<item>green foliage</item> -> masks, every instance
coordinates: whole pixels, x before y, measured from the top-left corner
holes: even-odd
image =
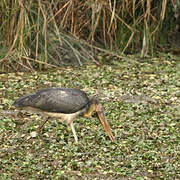
[[[80,118],[75,121],[75,126],[79,139],[79,143],[75,145],[72,133],[69,128],[57,119],[51,119],[44,127],[41,139],[36,133],[37,128],[42,122],[42,117],[35,114],[28,113],[12,117],[7,115],[0,115],[0,179],[90,179],[179,179],[180,170],[179,165],[179,121],[180,113],[179,109],[180,99],[180,88],[179,80],[180,74],[178,61],[173,56],[169,57],[161,55],[159,58],[145,59],[134,58],[130,56],[118,62],[112,59],[112,66],[106,65],[99,69],[94,65],[77,68],[62,68],[40,73],[35,72],[31,73],[12,73],[0,75],[0,111],[13,110],[11,106],[12,102],[19,97],[41,88],[52,86],[65,87],[75,87],[83,89],[90,95],[97,95],[101,101],[116,141],[112,143],[102,129],[98,120],[93,117],[89,119]]]

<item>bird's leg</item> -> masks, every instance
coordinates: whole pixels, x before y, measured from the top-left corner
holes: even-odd
[[[78,142],[78,138],[76,134],[76,132],[74,127],[73,120],[70,124],[70,126],[72,130],[76,144]]]
[[[44,125],[50,118],[51,117],[47,117],[44,122],[40,125],[38,129],[38,132],[39,134]]]

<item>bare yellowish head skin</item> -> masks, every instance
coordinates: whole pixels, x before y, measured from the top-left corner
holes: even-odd
[[[97,104],[96,107],[96,111],[98,118],[101,123],[101,124],[103,127],[105,131],[111,140],[112,141],[114,141],[114,138],[111,131],[108,121],[106,120],[102,106],[99,104]]]
[[[96,109],[96,105],[95,104],[91,104],[87,112],[83,115],[85,118],[89,118],[94,112]]]

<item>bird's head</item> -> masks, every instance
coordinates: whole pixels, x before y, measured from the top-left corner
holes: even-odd
[[[99,99],[95,97],[94,97],[90,98],[90,100],[89,107],[87,113],[84,114],[84,117],[89,118],[87,117],[91,116],[91,115],[94,111],[104,129],[107,134],[111,140],[112,141],[114,141],[114,138],[111,131],[108,121],[106,119],[106,117],[105,117],[103,108],[99,101]]]

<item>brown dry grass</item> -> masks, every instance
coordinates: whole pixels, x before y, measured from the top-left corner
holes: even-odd
[[[104,50],[100,48],[112,49],[119,49],[122,53],[133,52],[136,48],[141,53],[141,57],[146,57],[149,53],[153,55],[154,43],[158,39],[158,35],[162,26],[166,14],[167,0],[157,1],[150,1],[146,0],[136,1],[131,1],[125,0],[121,1],[95,0],[79,1],[65,0],[57,1],[53,0],[37,1],[33,0],[27,1],[9,1],[0,3],[0,18],[2,34],[4,38],[1,39],[3,49],[5,49],[1,56],[0,63],[4,69],[12,67],[17,70],[21,67],[27,67],[28,70],[36,68],[42,69],[47,67],[50,63],[53,66],[57,66],[67,64],[66,55],[71,51],[69,58],[71,60],[70,63],[75,62],[80,65],[90,59],[98,65],[100,64],[94,58],[100,50],[104,52]],[[170,3],[174,5],[174,0]],[[80,39],[86,40],[81,42]],[[106,51],[106,53],[112,53]]]

